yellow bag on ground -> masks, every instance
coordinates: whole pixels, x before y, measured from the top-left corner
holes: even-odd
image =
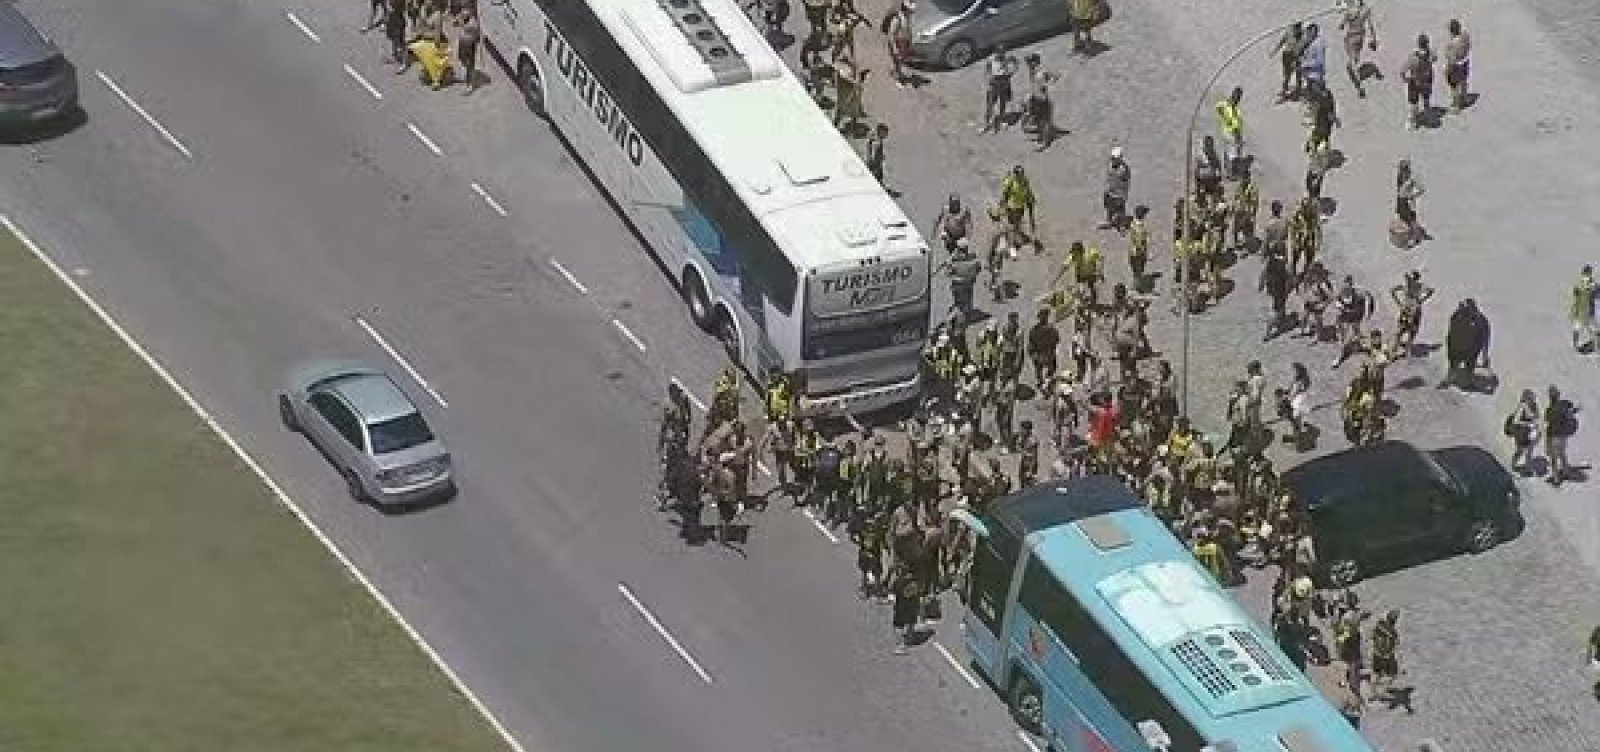
[[[443,86],[450,79],[452,72],[448,44],[426,40],[418,40],[410,45],[409,49],[421,66],[425,82],[435,87]]]

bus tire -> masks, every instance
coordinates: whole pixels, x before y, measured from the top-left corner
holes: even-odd
[[[518,87],[528,110],[541,119],[547,119],[548,115],[546,110],[544,88],[541,75],[537,65],[528,56],[524,55],[518,58],[516,74]]]
[[[693,322],[704,331],[715,333],[715,311],[712,306],[704,283],[697,272],[690,266],[683,272],[680,292]]]
[[[736,365],[742,362],[742,347],[741,338],[731,315],[726,308],[718,308],[714,320],[713,332],[721,344],[730,361]]]
[[[1028,733],[1036,735],[1043,734],[1044,714],[1042,694],[1033,680],[1026,674],[1018,669],[1016,678],[1012,682],[1008,698],[1008,707],[1015,721]]]

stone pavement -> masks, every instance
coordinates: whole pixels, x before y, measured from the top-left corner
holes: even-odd
[[[1369,84],[1369,99],[1358,100],[1342,74],[1343,58],[1337,35],[1330,35],[1329,76],[1344,123],[1333,139],[1348,161],[1329,175],[1325,191],[1338,205],[1326,225],[1329,264],[1335,275],[1350,273],[1381,298],[1376,321],[1389,330],[1395,317],[1386,292],[1410,268],[1440,291],[1426,313],[1419,344],[1440,344],[1449,312],[1461,297],[1476,297],[1495,325],[1493,353],[1501,385],[1492,396],[1437,390],[1443,364],[1437,354],[1390,367],[1391,396],[1402,406],[1390,433],[1425,446],[1481,444],[1506,455],[1497,426],[1519,390],[1553,383],[1590,410],[1600,404],[1599,361],[1571,353],[1564,319],[1568,287],[1600,230],[1583,212],[1600,198],[1600,160],[1578,140],[1595,132],[1600,76],[1580,65],[1591,58],[1600,15],[1577,0],[1539,0],[1537,8],[1495,0],[1415,0],[1402,5],[1373,0],[1381,47],[1373,57],[1388,78]],[[890,122],[888,182],[927,232],[946,193],[960,192],[976,213],[994,201],[1001,174],[1014,162],[1027,166],[1037,194],[1047,254],[1012,265],[1007,274],[1023,286],[1016,300],[990,313],[1021,309],[1025,321],[1072,240],[1094,241],[1105,251],[1110,281],[1126,280],[1125,239],[1096,228],[1106,155],[1112,145],[1123,145],[1134,172],[1131,203],[1152,206],[1153,270],[1169,273],[1170,210],[1182,180],[1185,127],[1201,86],[1234,46],[1259,31],[1327,7],[1305,0],[1112,0],[1112,16],[1095,34],[1109,49],[1089,59],[1070,55],[1070,41],[1059,37],[1029,47],[1064,77],[1055,89],[1058,123],[1071,132],[1042,154],[1019,131],[977,135],[982,103],[982,71],[929,72],[927,85],[904,91],[888,82],[881,35],[862,29],[857,42],[876,71],[865,100],[869,118]],[[1401,609],[1403,684],[1416,685],[1416,716],[1371,709],[1363,727],[1381,748],[1399,751],[1431,738],[1451,752],[1593,751],[1600,748],[1600,725],[1580,658],[1587,633],[1600,618],[1600,601],[1592,595],[1600,562],[1600,497],[1592,484],[1574,483],[1557,490],[1537,481],[1524,484],[1527,531],[1489,554],[1426,563],[1374,578],[1357,588],[1371,610]],[[1291,361],[1305,362],[1314,374],[1322,452],[1344,449],[1336,404],[1354,368],[1328,375],[1333,349],[1287,338],[1262,344],[1265,300],[1253,291],[1260,263],[1247,258],[1229,272],[1238,287],[1220,306],[1191,320],[1190,412],[1204,429],[1221,430],[1224,393],[1249,359],[1261,359],[1271,379],[1283,384]],[[1264,203],[1299,196],[1304,162],[1299,108],[1271,105],[1277,74],[1269,42],[1243,55],[1206,98],[1199,133],[1215,133],[1211,104],[1235,84],[1245,88],[1244,114]],[[1465,116],[1444,118],[1440,128],[1408,133],[1398,69],[1417,32],[1427,32],[1440,50],[1452,15],[1474,33],[1474,88],[1482,97]],[[1435,238],[1414,251],[1396,251],[1388,241],[1394,162],[1409,155],[1428,189],[1419,212]],[[1177,364],[1177,319],[1165,304],[1153,307],[1152,340]],[[1580,465],[1600,455],[1600,442],[1586,425],[1570,452]],[[1259,576],[1239,594],[1264,615],[1267,581]],[[861,10],[875,22],[887,8],[885,0],[860,0]]]

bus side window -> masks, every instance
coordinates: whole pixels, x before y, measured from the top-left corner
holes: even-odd
[[[966,597],[969,610],[987,627],[995,634],[1000,634],[1004,603],[1007,597],[1013,567],[1003,560],[993,545],[985,540],[978,540],[974,548],[973,559],[969,574]]]
[[[1050,628],[1078,662],[1078,668],[1109,705],[1132,724],[1139,720],[1157,723],[1176,743],[1169,748],[1176,750],[1199,750],[1204,742],[1195,728],[1175,709],[1173,705],[1048,569],[1035,559],[1028,564],[1018,599],[1020,605]]]

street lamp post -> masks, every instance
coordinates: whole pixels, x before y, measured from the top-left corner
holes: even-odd
[[[1209,98],[1211,91],[1226,69],[1244,53],[1267,38],[1281,34],[1290,27],[1341,12],[1344,7],[1341,3],[1287,23],[1261,31],[1238,46],[1215,70],[1202,89],[1192,113],[1186,132],[1185,175],[1181,203],[1180,236],[1187,245],[1187,235],[1190,224],[1191,197],[1194,193],[1194,150],[1195,132],[1200,115]],[[1191,286],[1188,278],[1189,262],[1187,257],[1178,266],[1178,281],[1181,291],[1181,307],[1180,413],[1188,418],[1190,404],[1189,389]]]

